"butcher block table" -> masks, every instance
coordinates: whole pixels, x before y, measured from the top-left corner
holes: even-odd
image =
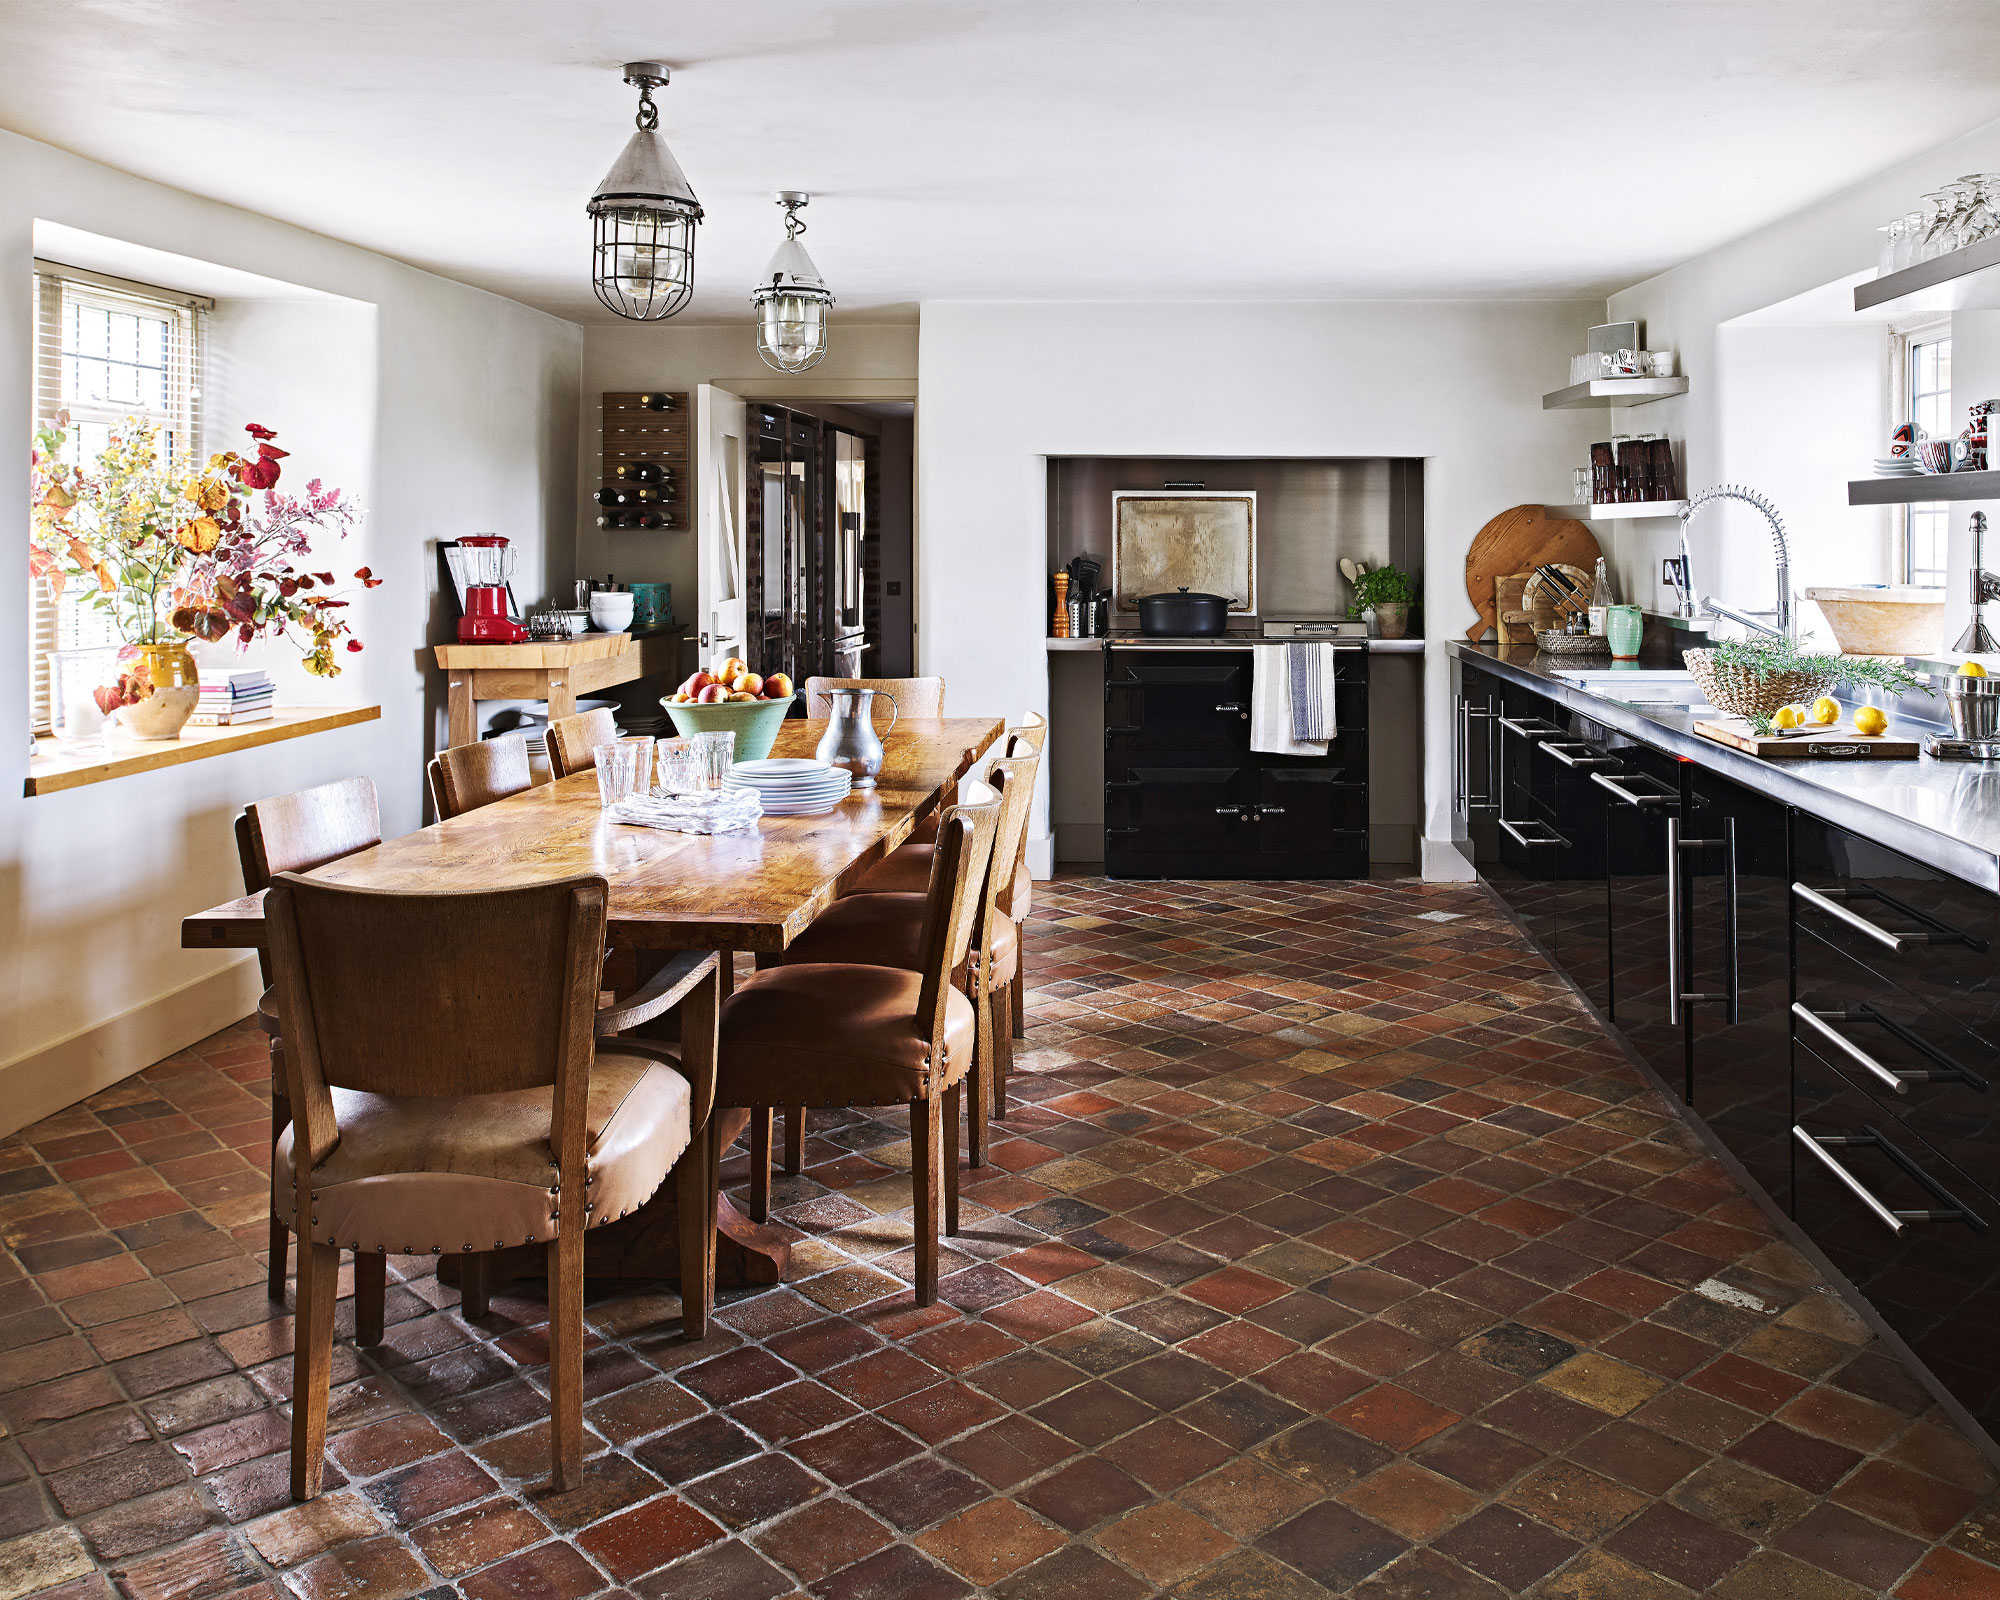
[[[764,817],[743,833],[703,836],[611,823],[599,809],[595,772],[586,771],[385,842],[317,869],[309,877],[355,887],[402,891],[494,888],[598,872],[610,883],[607,941],[611,947],[648,951],[781,952],[851,884],[900,844],[1004,731],[999,718],[919,719],[904,718],[885,742],[885,760],[874,791],[858,790],[824,817]],[[597,1277],[674,1278],[679,1270],[673,1185],[663,1185],[654,1198],[627,1219],[588,1230],[586,1270]],[[751,1223],[722,1196],[718,1212],[718,1278],[724,1282],[777,1282],[788,1253],[780,1230]],[[261,948],[264,937],[262,893],[230,901],[183,920],[183,948]],[[810,757],[829,724],[818,719],[785,721],[772,754]],[[538,1248],[494,1252],[488,1259],[496,1279],[543,1274],[546,1251]],[[716,1150],[726,1149],[748,1123],[747,1111],[716,1112]]]
[[[653,674],[678,675],[678,658],[685,625],[670,625],[635,635],[627,633],[588,633],[573,639],[516,644],[451,643],[434,646],[437,663],[447,674],[447,745],[454,747],[477,742],[477,702],[496,699],[543,701],[550,720],[574,714],[577,697]]]

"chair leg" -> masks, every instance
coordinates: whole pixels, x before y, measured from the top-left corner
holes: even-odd
[[[998,1068],[994,1004],[996,996],[976,988],[972,998],[975,1006],[976,1028],[973,1070],[968,1090],[970,1096],[967,1162],[972,1168],[984,1167],[988,1157],[990,1108],[998,1100],[997,1075]]]
[[[1025,1040],[1025,988],[1024,983],[1025,973],[1022,969],[1010,986],[1012,1019],[1012,1037],[1018,1040]]]
[[[692,1342],[705,1338],[713,1291],[713,1228],[709,1221],[709,1126],[698,1128],[675,1168],[680,1286],[684,1340]]]
[[[955,1237],[959,1231],[960,1146],[962,1085],[956,1085],[944,1092],[942,1099],[941,1153],[943,1157],[944,1233]],[[972,1092],[976,1100],[979,1092],[975,1086]]]
[[[802,1172],[806,1124],[806,1109],[802,1104],[788,1107],[784,1151],[784,1170],[789,1175],[798,1175]]]
[[[276,1172],[276,1151],[278,1140],[291,1121],[288,1099],[285,1092],[285,1079],[281,1040],[274,1036],[270,1042],[271,1078],[271,1104],[270,1165],[274,1184],[291,1175]],[[290,1232],[278,1215],[274,1197],[269,1223],[269,1262],[267,1272],[267,1294],[273,1301],[282,1304],[285,1298]]]
[[[994,1069],[990,1078],[991,1116],[995,1119],[1005,1119],[1008,1110],[1007,1085],[1013,1062],[1013,1039],[1011,1025],[1000,1025],[998,1019],[1009,1015],[1018,990],[1019,980],[1017,975],[994,999],[995,1026],[993,1030],[995,1047]]]
[[[355,1310],[355,1340],[358,1345],[371,1346],[381,1343],[384,1330],[386,1291],[386,1256],[383,1252],[356,1250],[354,1258]]]
[[[548,1245],[548,1269],[550,1328],[551,1441],[551,1480],[554,1491],[563,1492],[580,1486],[582,1474],[583,1436],[582,1409],[583,1359],[584,1231],[582,1219],[562,1217],[558,1237]]]
[[[298,1253],[298,1280],[296,1300],[291,1459],[291,1493],[300,1502],[316,1497],[321,1489],[327,1428],[333,1328],[339,1261],[338,1247],[302,1239]]]
[[[924,1307],[935,1303],[938,1294],[940,1238],[944,1158],[941,1097],[934,1095],[910,1103],[913,1190],[915,1205],[916,1304]]]
[[[462,1254],[460,1267],[461,1317],[467,1320],[476,1320],[488,1314],[490,1303],[491,1279],[488,1256],[484,1251]]]
[[[773,1109],[768,1106],[751,1108],[750,1127],[751,1134],[749,1216],[759,1224],[768,1222],[771,1185],[771,1164],[773,1133]]]

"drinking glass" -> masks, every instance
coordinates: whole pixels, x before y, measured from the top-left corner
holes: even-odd
[[[632,747],[636,751],[634,792],[644,796],[652,793],[654,786],[654,763],[656,740],[652,735],[627,735],[620,740],[621,745]]]
[[[736,734],[732,731],[710,731],[694,734],[693,741],[698,754],[701,787],[708,789],[720,789],[733,764],[733,755]]]
[[[640,752],[633,743],[618,741],[595,746],[593,753],[601,807],[609,807],[631,797],[637,783]]]
[[[659,786],[668,795],[689,794],[703,787],[700,759],[691,738],[661,739],[657,746]]]

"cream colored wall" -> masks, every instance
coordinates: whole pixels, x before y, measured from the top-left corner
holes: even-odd
[[[381,721],[31,800],[20,797],[27,760],[25,652],[0,654],[0,957],[0,1130],[21,1126],[250,1012],[257,987],[254,959],[178,949],[180,917],[241,892],[230,821],[247,800],[359,772],[373,777],[381,793],[386,832],[419,825],[422,764],[441,726],[441,695],[423,641],[442,637],[449,608],[436,605],[434,540],[489,528],[521,542],[528,572],[566,582],[573,560],[576,412],[583,339],[577,326],[323,237],[122,174],[10,134],[0,133],[0,437],[24,442],[29,429],[31,264],[37,217],[342,296],[373,311],[365,349],[338,362],[340,383],[356,385],[362,425],[338,470],[370,510],[367,526],[341,558],[345,571],[366,562],[387,581],[357,608],[357,630],[367,643],[329,697],[381,703]],[[261,418],[210,417],[211,440],[249,420],[297,417],[283,442],[310,461],[318,370],[281,370],[304,349],[302,330],[250,319],[235,352],[249,370],[265,352]],[[0,511],[15,557],[0,561],[0,615],[26,615],[26,449],[0,451]]]

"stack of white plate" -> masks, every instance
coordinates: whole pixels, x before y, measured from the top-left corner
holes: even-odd
[[[819,815],[827,813],[848,796],[852,786],[851,773],[816,760],[801,758],[769,758],[735,763],[725,781],[728,787],[753,790],[758,796],[765,815]]]
[[[1875,475],[1886,477],[1898,477],[1923,475],[1924,470],[1920,462],[1913,457],[1875,458],[1873,468]]]

